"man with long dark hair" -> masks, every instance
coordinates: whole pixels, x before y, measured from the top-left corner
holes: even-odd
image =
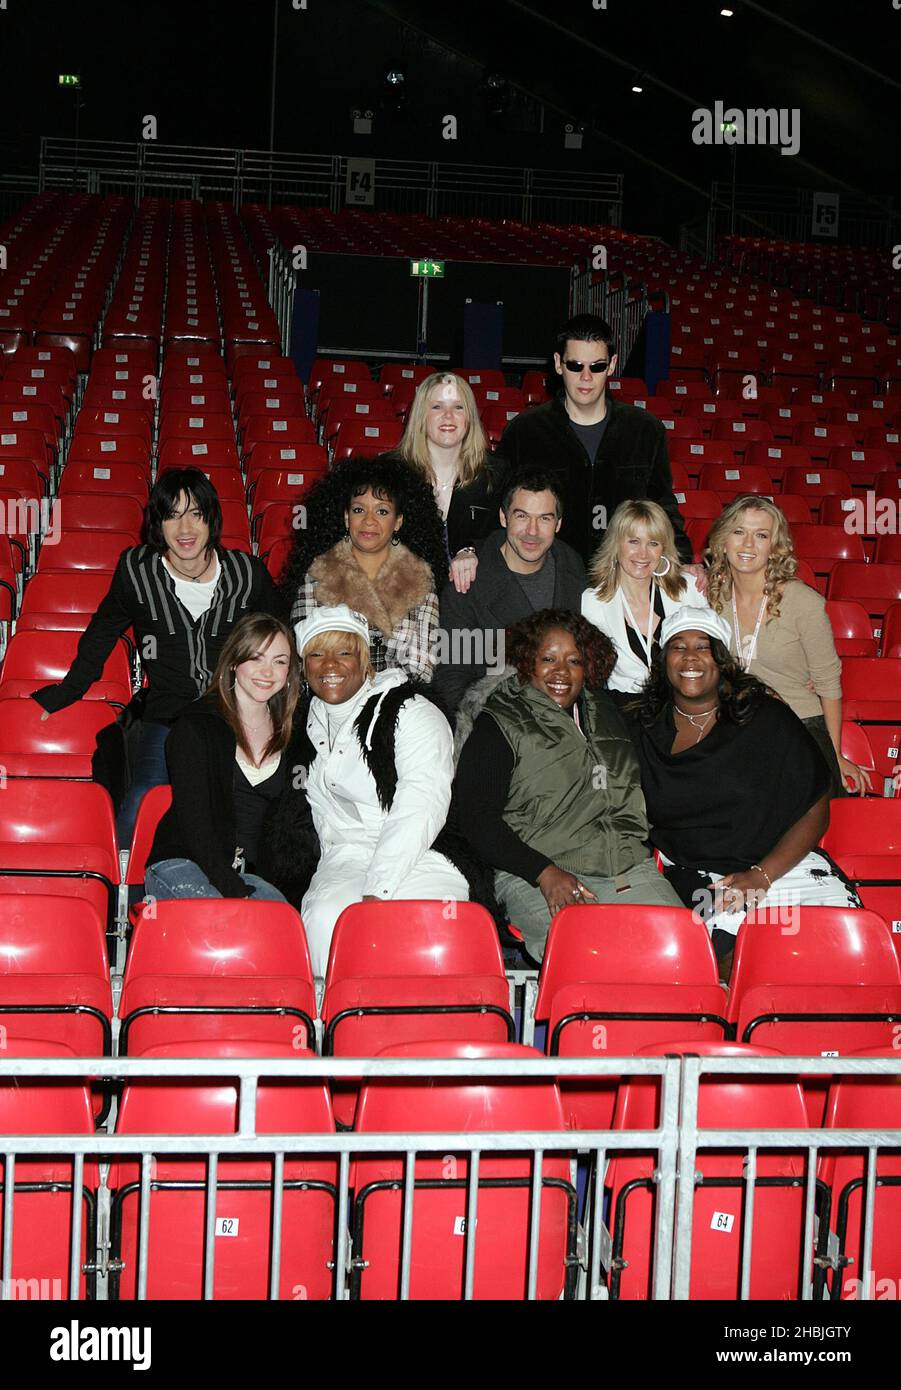
[[[170,726],[183,709],[207,689],[224,641],[241,617],[256,610],[278,615],[277,593],[262,562],[242,552],[221,547],[222,511],[215,487],[200,469],[169,469],[159,477],[150,494],[146,516],[146,544],[128,548],[121,555],[107,593],[78,644],[76,658],[64,679],[32,694],[48,716],[80,700],[99,677],[117,640],[131,627],[147,684],[133,712],[141,714],[142,726],[134,756],[131,782],[116,819],[119,845],[128,848],[140,802],[146,790],[167,781],[164,749]]]

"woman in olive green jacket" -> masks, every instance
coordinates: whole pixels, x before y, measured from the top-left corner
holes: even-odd
[[[495,889],[510,921],[521,930],[529,955],[541,961],[551,920],[563,905],[597,903],[682,904],[656,866],[647,846],[648,826],[635,750],[620,714],[604,688],[616,658],[612,642],[583,618],[562,610],[542,610],[507,631],[507,657],[513,668],[488,694],[460,753],[455,785],[458,824],[479,857],[495,870]],[[480,695],[475,688],[462,712],[465,720]]]

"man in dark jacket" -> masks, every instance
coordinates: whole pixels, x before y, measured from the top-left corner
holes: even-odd
[[[550,473],[536,470],[522,473],[517,484],[506,487],[499,516],[503,529],[495,531],[481,543],[476,577],[467,592],[461,595],[450,582],[440,597],[439,662],[432,687],[452,720],[467,688],[485,675],[489,666],[504,668],[504,630],[516,621],[544,608],[563,608],[578,613],[587,582],[584,564],[574,550],[558,538],[562,522],[562,501]]]
[[[618,363],[609,325],[596,315],[584,314],[571,319],[559,333],[554,362],[563,387],[554,400],[518,415],[507,426],[498,449],[511,468],[511,482],[525,470],[549,470],[562,497],[564,520],[561,536],[588,562],[617,506],[626,500],[649,499],[661,504],[673,524],[679,556],[691,566],[692,552],[673,492],[665,429],[654,415],[616,400],[607,390],[607,385]]]

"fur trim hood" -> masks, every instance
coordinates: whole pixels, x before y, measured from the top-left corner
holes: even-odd
[[[467,688],[460,702],[456,719],[454,741],[454,763],[458,762],[464,744],[472,731],[475,722],[493,691],[504,681],[517,677],[516,668],[508,664],[501,670],[491,670],[483,677]]]
[[[316,603],[320,605],[346,604],[352,609],[364,615],[370,624],[384,636],[389,636],[408,614],[419,606],[433,591],[433,576],[429,565],[402,544],[391,546],[376,579],[372,581],[361,569],[354,556],[350,540],[345,538],[316,559],[310,567],[309,574],[316,583]]]

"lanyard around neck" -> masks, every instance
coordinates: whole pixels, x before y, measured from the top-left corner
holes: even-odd
[[[767,606],[767,594],[762,597],[755,625],[746,654],[744,652],[739,622],[735,590],[733,585],[732,595],[733,627],[737,659],[742,668],[747,671],[755,659],[759,634]]]
[[[626,614],[646,654],[648,667],[651,667],[654,619],[656,615],[655,607],[656,585],[652,579],[649,592],[649,611],[646,638],[642,635],[626,595],[625,589],[621,587],[622,600]]]

